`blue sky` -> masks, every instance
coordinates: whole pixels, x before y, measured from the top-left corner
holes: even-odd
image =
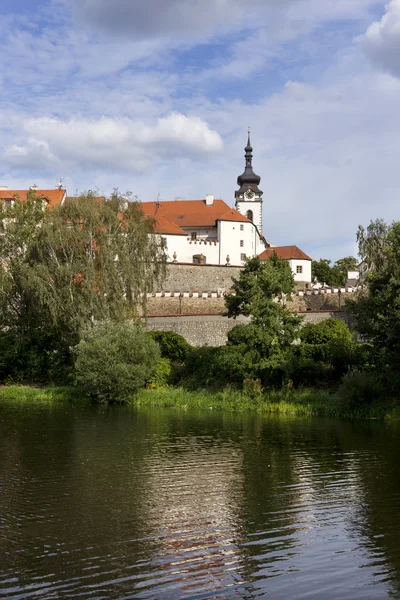
[[[255,171],[261,176],[264,195],[264,235],[277,244],[297,244],[316,259],[322,256],[334,259],[355,252],[356,227],[376,218],[399,219],[400,71],[400,0],[246,0],[120,0],[3,0],[0,9],[0,125],[1,131],[0,184],[13,188],[35,184],[51,189],[62,176],[69,193],[95,188],[107,194],[114,188],[131,191],[143,200],[205,197],[209,192],[233,204],[237,176],[243,171],[247,127],[251,124]]]

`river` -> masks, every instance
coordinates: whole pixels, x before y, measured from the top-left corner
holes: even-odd
[[[343,421],[317,418],[267,417],[251,414],[116,407],[92,407],[62,403],[1,403],[0,408],[0,598],[149,599],[161,600],[230,598],[375,600],[400,597],[400,424]]]

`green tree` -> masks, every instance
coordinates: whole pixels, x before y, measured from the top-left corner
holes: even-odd
[[[389,236],[392,226],[387,225],[381,218],[371,222],[366,229],[360,225],[357,232],[358,252],[362,262],[364,262],[369,272],[384,268],[386,261],[390,243]]]
[[[367,280],[367,287],[359,296],[347,305],[355,317],[358,331],[363,335],[365,339],[373,343],[375,350],[385,356],[389,362],[397,367],[400,356],[400,222],[395,222],[388,226],[383,221],[377,221],[369,226],[366,231],[360,228],[358,237],[361,257],[371,268]]]
[[[312,278],[323,284],[326,284],[330,286],[343,286],[346,284],[348,277],[348,270],[357,270],[357,258],[350,256],[337,260],[332,267],[331,265],[331,261],[326,259],[321,259],[318,261],[312,261]]]
[[[36,348],[40,361],[36,368],[44,373],[55,364],[71,363],[70,348],[78,343],[81,329],[91,322],[106,319],[123,319],[137,315],[139,310],[143,310],[147,292],[152,289],[154,281],[162,277],[165,263],[164,253],[152,232],[155,224],[149,219],[145,218],[137,202],[126,203],[116,193],[107,201],[102,201],[89,194],[73,199],[68,199],[61,207],[54,209],[45,208],[46,201],[31,191],[26,201],[15,200],[13,206],[0,206],[0,330],[16,337],[22,362],[27,348]]]
[[[240,315],[248,316],[252,314],[253,320],[264,305],[269,305],[272,300],[280,300],[283,304],[286,297],[292,293],[294,286],[294,278],[289,263],[279,259],[275,252],[270,259],[262,263],[258,257],[256,257],[248,260],[238,279],[233,279],[233,284],[232,289],[234,294],[226,297],[227,316],[231,318],[235,318]]]
[[[347,325],[341,320],[332,318],[318,323],[308,323],[303,326],[301,330],[301,338],[302,342],[312,345],[319,345],[328,343],[328,342],[341,340],[349,342],[352,342],[354,338]]]
[[[347,279],[347,271],[345,277],[337,265],[331,266],[331,261],[326,259],[321,259],[318,261],[312,261],[312,278],[322,284],[325,284],[329,286],[340,286],[344,285]]]
[[[239,374],[241,381],[250,377],[260,377],[265,385],[282,383],[285,376],[286,353],[297,336],[301,322],[301,318],[288,310],[285,306],[286,299],[294,289],[294,279],[290,266],[287,261],[281,261],[275,254],[263,264],[257,257],[248,261],[238,280],[234,280],[233,290],[235,294],[226,297],[227,316],[235,318],[240,315],[251,316],[251,323],[238,325],[231,330],[228,336],[228,345],[232,347],[231,356],[233,361],[232,372]],[[229,353],[224,355],[225,360],[229,358]]]
[[[110,322],[104,321],[87,328],[83,333],[80,341],[75,350],[75,367],[77,383],[86,394],[100,402],[122,403],[127,401],[155,375],[160,358],[160,351],[157,343],[149,338],[138,322]]]

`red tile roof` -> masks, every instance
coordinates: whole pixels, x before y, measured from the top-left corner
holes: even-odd
[[[158,220],[162,217],[179,227],[215,227],[218,220],[232,221],[251,222],[247,218],[234,209],[232,209],[222,200],[214,200],[212,206],[207,206],[205,200],[178,200],[174,201],[164,201],[159,203],[153,202],[143,202],[141,206],[144,213]]]
[[[234,209],[230,209],[230,210],[219,218],[219,220],[224,221],[228,221],[247,222],[251,222],[248,218],[244,216],[238,211]]]
[[[313,260],[309,256],[304,253],[301,249],[294,245],[292,246],[285,246],[272,248],[268,248],[259,256],[261,260],[268,260],[275,252],[279,258],[283,260],[290,260],[294,259],[301,260]]]
[[[62,202],[67,192],[63,189],[41,190],[33,190],[36,192],[36,196],[42,198],[46,199],[51,207],[55,207],[59,206]],[[30,190],[8,190],[0,190],[0,200],[5,199],[19,198],[20,200],[25,201]]]
[[[176,235],[180,235],[187,236],[187,232],[184,231],[180,228],[174,223],[168,219],[162,216],[157,216],[155,223],[155,227],[154,229],[156,233],[165,234]]]

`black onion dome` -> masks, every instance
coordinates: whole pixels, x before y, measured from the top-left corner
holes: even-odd
[[[250,132],[249,132],[247,145],[245,148],[245,170],[242,175],[238,176],[237,182],[241,189],[237,191],[235,195],[242,194],[250,188],[255,192],[262,193],[258,188],[261,180],[261,177],[254,173],[252,163],[253,153],[253,149],[251,145],[250,136]]]
[[[249,186],[254,185],[258,186],[259,185],[261,181],[261,177],[255,174],[252,168],[251,169],[247,168],[246,168],[243,174],[238,177],[237,182],[239,186],[244,186],[245,184],[249,184]]]

